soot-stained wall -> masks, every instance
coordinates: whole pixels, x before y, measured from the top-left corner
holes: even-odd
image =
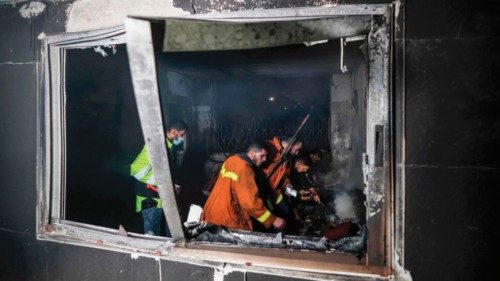
[[[500,166],[495,155],[500,138],[500,84],[497,78],[499,74],[498,65],[500,58],[495,46],[500,43],[499,10],[488,1],[408,1],[406,7],[406,89],[405,112],[406,148],[406,230],[405,254],[406,262],[415,280],[498,280],[498,272],[493,268],[494,245],[498,243],[498,225],[495,218],[498,213],[496,190],[500,183]]]
[[[500,125],[498,114],[500,110],[498,68],[500,57],[497,46],[500,42],[500,19],[493,1],[405,1],[406,38],[397,38],[396,44],[405,44],[404,80],[406,92],[404,99],[401,92],[395,92],[396,104],[404,103],[404,114],[396,117],[396,122],[404,122],[404,138],[396,139],[397,149],[404,148],[404,155],[397,153],[398,165],[404,159],[406,166],[396,166],[405,173],[406,190],[405,267],[410,270],[414,280],[499,280],[492,259],[498,225],[495,219],[498,209],[496,190],[500,183],[500,167],[495,154],[500,137]],[[37,38],[41,32],[51,34],[64,32],[72,1],[36,1],[21,1],[18,4],[0,4],[0,163],[2,178],[0,204],[0,280],[160,280],[160,275],[163,280],[212,280],[213,268],[144,258],[131,259],[130,255],[102,250],[40,241],[35,239],[36,171],[36,140],[37,82],[36,67],[39,62],[39,42]],[[336,1],[226,1],[175,1],[176,5],[190,12],[206,12],[214,10],[234,10],[330,4]],[[246,274],[246,280],[286,280],[280,278],[258,274]],[[243,280],[243,273],[231,273],[224,280]],[[387,1],[362,1],[352,0],[339,3],[378,3]],[[403,136],[402,130],[395,135]]]

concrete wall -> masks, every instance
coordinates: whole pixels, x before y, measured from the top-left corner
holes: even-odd
[[[404,69],[406,96],[396,91],[396,104],[404,104],[404,114],[395,119],[405,128],[396,132],[398,148],[404,148],[404,154],[397,153],[398,164],[405,158],[406,166],[398,165],[398,173],[405,176],[406,192],[405,265],[411,272],[414,280],[499,280],[498,272],[493,270],[493,250],[498,229],[495,217],[498,210],[496,190],[500,184],[500,165],[495,156],[500,137],[500,123],[498,114],[500,110],[498,68],[500,57],[498,53],[500,19],[493,1],[445,0],[422,0],[406,2],[406,39],[398,38],[396,43],[406,45]],[[75,1],[54,0],[50,1],[13,1],[0,5],[0,163],[2,177],[0,204],[0,280],[213,280],[213,268],[143,258],[131,259],[129,255],[101,250],[37,241],[35,237],[36,170],[36,66],[38,62],[39,44],[37,38],[41,32],[50,34],[116,25],[130,9],[138,12],[165,9],[170,13],[181,13],[166,1]],[[189,1],[175,1],[175,5],[189,12],[199,12],[312,5],[337,2],[316,0],[280,1],[193,0]],[[265,275],[234,273],[227,275],[224,280],[290,280]],[[353,0],[340,3],[360,3],[373,2]]]
[[[498,208],[496,190],[500,182],[500,165],[495,156],[496,147],[500,139],[500,122],[499,118],[500,100],[498,74],[499,55],[495,48],[500,41],[498,10],[488,1],[408,1],[406,8],[406,97],[405,101],[406,159],[406,262],[416,280],[493,280],[499,278],[493,267],[493,250],[498,238],[498,225],[494,222]]]

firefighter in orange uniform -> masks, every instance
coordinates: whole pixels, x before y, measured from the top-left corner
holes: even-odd
[[[256,183],[256,176],[255,171],[266,159],[267,153],[263,145],[257,143],[253,143],[248,147],[247,152],[229,157],[223,164],[215,184],[203,209],[201,220],[229,228],[247,230],[253,230],[252,217],[267,228],[272,226],[277,229],[281,229],[285,226],[285,222],[282,218],[274,216],[264,205],[263,201],[259,196],[259,189]]]
[[[296,140],[290,150],[289,155],[285,155],[285,160],[280,163],[281,153],[290,143],[291,139],[279,140],[276,136],[273,139],[267,142],[270,160],[263,169],[264,172],[269,179],[269,185],[273,192],[274,196],[272,204],[276,206],[277,212],[286,217],[289,215],[289,209],[287,204],[284,199],[283,194],[287,186],[292,187],[289,178],[292,166],[291,160],[286,158],[292,156],[297,156],[302,148],[302,142]],[[279,166],[275,168],[276,164]]]

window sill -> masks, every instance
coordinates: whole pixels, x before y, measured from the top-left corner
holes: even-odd
[[[185,249],[177,247],[173,251],[186,252],[189,256],[204,259],[208,259],[222,262],[230,260],[234,263],[250,266],[254,266],[278,268],[289,270],[296,270],[325,273],[330,274],[340,273],[345,274],[364,274],[377,275],[377,277],[389,275],[386,267],[376,266],[366,266],[366,257],[359,258],[356,254],[340,252],[326,252],[306,251],[302,250],[298,251],[293,251],[285,249],[254,248],[246,247],[209,245],[196,242],[186,243]]]
[[[117,230],[69,221],[62,221],[46,225],[37,237],[41,240],[113,251],[130,254],[132,259],[140,256],[191,263],[203,266],[228,267],[236,271],[263,273],[290,277],[311,278],[322,280],[331,280],[332,276],[344,276],[345,280],[350,280],[348,276],[355,277],[351,280],[371,280],[383,278],[387,278],[391,272],[389,268],[378,266],[366,266],[366,256],[360,258],[355,254],[339,252],[321,252],[301,250],[258,248],[235,246],[208,245],[200,242],[175,243],[169,238],[130,233],[126,237],[118,235]]]

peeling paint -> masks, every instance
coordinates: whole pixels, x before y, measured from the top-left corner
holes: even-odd
[[[287,21],[240,23],[227,23],[200,21],[192,21],[180,19],[167,19],[165,25],[165,37],[163,48],[164,52],[181,51],[193,51],[264,48],[277,46],[290,45],[306,42],[336,38],[355,35],[369,30],[372,18],[367,16],[355,17],[347,17],[315,19],[300,21]]]
[[[395,18],[404,18],[404,14],[402,14],[403,10],[402,9],[402,4],[400,0],[394,2],[394,12]],[[397,33],[403,32],[402,31],[402,27],[399,23],[398,25],[398,21],[396,21],[395,28]]]
[[[363,181],[365,185],[365,195],[369,194],[368,193],[367,190],[369,183],[368,185],[369,177],[369,173],[370,169],[369,164],[369,157],[367,153],[363,153],[362,158],[362,165]]]
[[[396,260],[394,268],[395,268],[395,280],[398,281],[412,281],[412,277],[410,271],[406,270],[401,264],[401,260],[398,254],[396,254]]]
[[[381,209],[381,205],[384,201],[384,191],[382,187],[376,183],[375,174],[372,169],[371,165],[369,163],[370,156],[364,152],[363,157],[362,169],[363,173],[363,180],[365,185],[364,192],[367,197],[367,201],[365,203],[368,211],[367,216],[372,217],[378,213]]]
[[[43,32],[41,32],[37,37],[38,40],[44,40],[45,39],[47,35]]]
[[[297,5],[292,1],[285,1],[281,2],[271,1],[256,1],[234,0],[209,0],[198,3],[195,0],[195,10],[201,13],[205,13],[213,11],[226,12],[233,11],[250,10],[267,9],[280,8],[293,7]],[[307,0],[302,3],[303,6],[333,6],[338,4],[339,0]]]
[[[22,5],[19,11],[20,15],[24,18],[29,19],[36,17],[40,14],[45,10],[46,6],[44,3],[35,1],[36,2],[31,2],[27,4]]]
[[[17,4],[23,2],[27,2],[27,0],[6,0],[2,1],[0,0],[0,4],[9,4],[13,6],[11,7],[15,7],[16,5]]]
[[[387,95],[389,79],[388,74],[388,52],[389,40],[385,26],[387,19],[383,16],[374,16],[372,28],[368,38],[369,42],[369,57],[371,68],[369,68],[369,79],[370,97],[368,101],[368,120],[371,120],[367,126],[367,154],[365,155],[363,171],[365,187],[365,193],[367,196],[366,206],[368,211],[367,218],[373,217],[381,211],[384,205],[385,197],[385,172],[383,167],[379,168],[375,167],[375,126],[380,125],[385,126],[384,130],[387,130],[388,121],[389,104]],[[387,151],[382,152],[383,156],[384,168],[387,164]],[[383,138],[384,142],[383,147],[388,148],[388,138]]]
[[[95,52],[99,53],[100,54],[104,57],[107,57],[108,55],[108,53],[102,48],[107,48],[111,49],[111,51],[113,55],[116,54],[116,46],[114,45],[106,45],[102,46],[98,46],[93,48]]]
[[[363,154],[363,159],[366,161],[363,161],[363,177],[365,185],[364,193],[367,195],[366,207],[369,212],[367,213],[367,217],[372,217],[381,211],[382,204],[385,200],[384,189],[381,185],[376,177],[376,173],[374,173],[373,169],[368,161],[369,157],[367,154]]]
[[[102,29],[124,25],[125,19],[128,16],[168,17],[173,16],[189,15],[189,13],[179,8],[174,7],[171,0],[150,0],[146,1],[130,0],[111,0],[107,1],[97,0],[77,0],[69,6],[67,11],[68,17],[65,29],[69,32],[75,32]]]
[[[223,281],[225,276],[234,271],[230,264],[225,264],[221,267],[218,267],[214,268],[214,274],[213,281]]]
[[[100,54],[104,57],[106,57],[109,55],[100,47],[102,46],[98,46],[93,48],[95,52],[96,52]]]

